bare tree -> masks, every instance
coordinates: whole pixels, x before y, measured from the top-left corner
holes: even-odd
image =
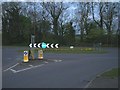
[[[120,8],[119,8],[118,21],[118,28],[117,32],[118,38],[118,47],[120,47]],[[119,7],[120,7],[120,6],[119,5]]]
[[[120,36],[120,6],[118,6],[118,30],[117,31]]]
[[[95,23],[102,29],[103,29],[103,17],[104,7],[104,3],[103,2],[97,3],[93,3],[92,1],[91,5],[92,9],[92,16]],[[98,20],[95,19],[95,11],[93,10],[97,7],[94,7],[97,5],[98,6],[98,10],[100,19]]]
[[[112,37],[111,37],[113,32],[112,28],[113,24],[113,20],[117,12],[116,13],[115,7],[116,9],[116,4],[114,3],[105,3],[104,15],[103,20],[104,23],[106,27],[108,37],[107,38],[108,44],[111,44],[111,41]]]
[[[82,42],[86,33],[87,35],[89,31],[89,26],[88,28],[89,22],[88,23],[89,19],[90,7],[90,3],[88,2],[86,3],[79,3],[79,7],[78,5],[79,9],[79,12],[77,13],[80,13],[80,21],[79,22],[80,26],[80,30],[81,36],[80,34],[81,40]]]
[[[66,9],[63,4],[62,2],[46,2],[48,3],[43,3],[41,4],[44,9],[49,13],[52,18],[53,30],[54,33],[57,37],[58,35],[58,20],[63,11]]]

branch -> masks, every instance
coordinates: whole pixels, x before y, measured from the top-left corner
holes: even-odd
[[[93,2],[92,5],[92,14],[94,22],[100,26],[100,25],[95,19],[94,15],[94,11]]]

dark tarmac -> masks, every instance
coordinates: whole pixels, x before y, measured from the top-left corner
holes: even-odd
[[[24,47],[3,47],[3,60],[2,58],[3,64],[3,84],[2,82],[3,88],[85,88],[89,83],[92,79],[93,79],[99,74],[109,69],[116,67],[118,67],[118,53],[117,48],[103,48],[108,51],[108,53],[102,54],[62,54],[48,53],[44,53],[44,60],[40,60],[32,61],[28,63],[22,63],[23,57],[23,53],[17,51],[21,49],[24,49]]]

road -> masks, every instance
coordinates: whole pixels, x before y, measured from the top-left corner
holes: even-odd
[[[46,63],[43,61],[36,61],[25,64],[20,66],[20,68],[19,68],[20,63],[22,60],[22,58],[21,58],[23,54],[20,52],[18,52],[16,51],[22,49],[18,47],[15,48],[13,47],[4,47],[3,50],[3,88],[85,88],[91,80],[95,78],[96,76],[97,75],[107,70],[118,66],[118,55],[117,48],[103,48],[108,51],[110,52],[103,54],[64,54],[46,53],[44,54],[44,58],[47,59],[47,63]],[[8,68],[11,67],[15,65],[17,62],[19,65],[17,65],[11,69]],[[57,60],[58,62],[54,61]],[[51,62],[49,61],[50,59],[51,61]],[[58,61],[61,60],[60,62]],[[36,62],[38,63],[33,63]]]

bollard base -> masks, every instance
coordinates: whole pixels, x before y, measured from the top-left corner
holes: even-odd
[[[37,59],[42,60],[43,60],[43,57],[40,57]]]
[[[28,61],[23,61],[24,63],[28,63]]]
[[[43,60],[43,58],[41,59],[37,59],[39,60]]]

